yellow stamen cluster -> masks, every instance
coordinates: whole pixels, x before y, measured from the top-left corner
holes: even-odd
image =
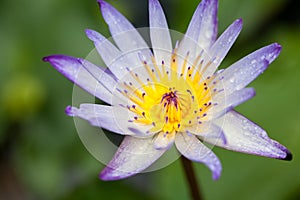
[[[188,65],[189,54],[186,54],[185,58],[182,63],[181,67],[178,66],[176,51],[173,52],[170,63],[171,63],[169,68],[165,66],[165,62],[163,60],[160,65],[157,64],[153,56],[151,66],[145,61],[141,61],[149,76],[146,81],[142,81],[138,74],[133,72],[132,70],[129,70],[130,74],[139,85],[139,87],[134,86],[134,84],[130,82],[124,82],[123,85],[124,90],[119,91],[128,98],[133,104],[126,107],[134,114],[133,118],[128,121],[148,125],[153,125],[152,129],[148,131],[153,133],[162,132],[165,134],[174,134],[177,132],[183,131],[187,126],[191,126],[197,123],[201,124],[203,121],[207,120],[207,111],[212,105],[212,93],[216,93],[217,90],[210,86],[216,83],[214,80],[212,84],[212,77],[206,77],[204,80],[199,69],[205,70],[213,62],[209,61],[204,65],[200,54],[191,65]]]

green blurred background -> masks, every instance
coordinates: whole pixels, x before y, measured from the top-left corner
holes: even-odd
[[[79,139],[72,119],[64,114],[64,108],[72,103],[72,84],[48,64],[41,61],[42,57],[52,54],[65,54],[84,58],[93,47],[91,42],[85,37],[84,28],[92,28],[109,37],[108,30],[100,14],[96,0],[27,0],[1,0],[0,5],[0,114],[0,199],[145,199],[189,199],[189,192],[179,160],[161,170],[136,176],[122,181],[104,182],[98,179],[98,173],[104,166],[89,154]],[[251,84],[257,90],[257,96],[236,109],[265,128],[271,137],[279,141],[291,150],[294,157],[293,161],[289,162],[242,154],[214,148],[223,165],[223,173],[219,181],[213,181],[209,170],[203,165],[194,163],[203,194],[206,199],[289,199],[293,200],[300,199],[300,132],[300,58],[299,53],[300,41],[299,0],[219,0],[219,34],[236,18],[244,18],[243,31],[221,67],[225,67],[254,50],[270,43],[277,42],[284,46],[281,55],[264,74]],[[195,9],[199,0],[161,0],[171,29],[184,32]],[[138,27],[148,26],[148,9],[146,0],[110,0],[109,2],[121,11]]]

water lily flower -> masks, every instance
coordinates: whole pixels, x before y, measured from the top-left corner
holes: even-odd
[[[81,104],[79,108],[68,106],[65,112],[70,116],[78,117],[88,121],[91,125],[103,128],[125,136],[115,155],[105,168],[100,174],[100,178],[104,180],[113,180],[122,179],[136,174],[147,168],[165,153],[174,143],[179,152],[187,158],[193,161],[205,164],[212,172],[213,179],[219,179],[222,169],[220,161],[210,148],[206,146],[204,142],[227,149],[240,152],[284,160],[290,160],[292,156],[288,149],[276,141],[269,138],[266,131],[232,109],[256,95],[254,89],[245,87],[265,70],[281,52],[281,46],[276,43],[261,48],[236,62],[224,70],[217,70],[221,63],[238,36],[242,28],[242,19],[235,20],[217,39],[217,16],[218,0],[203,0],[198,6],[182,39],[173,46],[165,15],[158,0],[149,0],[149,25],[151,44],[151,49],[143,38],[130,22],[112,6],[103,0],[98,0],[103,17],[108,26],[115,45],[99,33],[93,30],[86,30],[86,35],[94,44],[97,50],[107,67],[98,66],[85,59],[61,55],[52,55],[44,58],[44,61],[51,63],[57,70],[73,82],[109,105],[91,104]]]

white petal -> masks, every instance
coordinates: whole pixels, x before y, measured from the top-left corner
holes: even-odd
[[[124,53],[118,50],[112,43],[99,33],[95,31],[87,29],[86,33],[89,39],[93,41],[98,52],[101,56],[103,60],[110,70],[118,80],[118,85],[111,85],[111,90],[114,97],[113,105],[117,104],[118,105],[120,101],[129,103],[127,99],[122,96],[119,91],[123,91],[125,89],[123,83],[125,82],[132,85],[136,88],[140,88],[140,83],[133,77],[131,72],[135,72],[132,74],[137,74],[142,81],[146,82],[148,74],[144,66],[140,66],[144,61],[148,62],[147,61],[142,54],[138,60],[136,58],[136,52],[126,52]],[[106,77],[102,77],[104,84],[109,81]],[[118,99],[115,98],[118,97]]]
[[[187,158],[193,161],[198,162],[204,163],[212,172],[213,179],[215,179],[215,180],[219,178],[221,174],[222,168],[221,164],[217,156],[207,147],[203,144],[193,135],[188,135],[184,133],[178,133],[175,139],[175,143],[177,148],[180,152],[183,155]]]
[[[180,72],[183,61],[182,61],[189,52],[188,64],[192,65],[199,54],[208,51],[211,46],[215,40],[217,35],[217,14],[218,0],[203,0],[198,6],[192,18],[188,28],[185,35],[179,45],[177,53],[180,59],[178,63]],[[211,58],[205,54],[206,55],[202,55],[202,59],[208,62]]]
[[[113,108],[112,106],[108,106],[96,104],[82,104],[81,103],[80,108],[77,108],[69,106],[66,109],[66,113],[70,116],[74,116],[79,117],[86,120],[90,122],[91,125],[107,129],[107,130],[124,135],[132,135],[132,133],[128,131],[129,132],[126,132],[120,128],[119,123],[125,123],[123,122],[118,122],[116,118],[113,113]]]
[[[161,133],[158,133],[153,142],[154,143],[154,147],[159,150],[165,149],[166,150],[170,148],[174,142],[175,137],[175,133],[169,133],[167,134],[163,132],[159,132]]]
[[[86,67],[84,68],[94,76],[105,88],[112,93],[114,92],[115,87],[117,84],[116,76],[115,78],[114,75],[113,76],[108,68],[105,69],[104,67],[103,69],[86,60],[82,59],[79,59],[84,67]]]
[[[149,0],[149,16],[150,30],[150,34],[152,46],[156,60],[156,63],[159,64],[164,60],[164,61],[168,61],[171,59],[172,47],[172,43],[169,31],[168,26],[164,13],[160,4],[157,0]]]
[[[215,41],[217,36],[218,24],[217,16],[218,4],[218,0],[206,0],[208,1],[202,0],[206,3],[202,2],[206,5],[204,5],[204,10],[202,18],[200,31],[198,40],[198,44],[204,49],[209,49],[211,46]]]
[[[242,28],[242,20],[238,19],[229,26],[222,34],[208,51],[209,56],[214,60],[214,63],[204,71],[202,72],[204,77],[211,76],[216,70],[227,54],[230,49],[237,38]],[[202,65],[205,66],[205,65],[206,64]]]
[[[208,116],[209,120],[217,118],[221,116],[235,107],[255,96],[255,90],[252,88],[244,88],[240,90],[239,90],[227,95],[226,93],[215,96],[212,97],[212,104],[213,106],[209,109],[207,113],[207,118]]]
[[[281,50],[281,46],[276,43],[267,46],[262,48],[258,50],[243,58],[226,69],[219,75],[224,77],[222,82],[220,83],[223,88],[228,92],[236,90],[243,88],[251,82],[258,76],[263,73],[269,64],[274,61],[274,60],[279,54]]]
[[[219,140],[226,144],[226,138],[224,133],[222,129],[218,126],[211,122],[202,122],[201,124],[197,124],[186,128],[186,133],[189,134],[193,134],[199,137],[201,140],[206,141],[206,139],[207,137],[210,141],[215,140]]]
[[[125,67],[121,65],[121,63],[115,61],[119,59],[121,56],[122,52],[117,49],[112,43],[99,33],[93,30],[87,29],[86,32],[86,36],[93,41],[96,48],[102,59],[114,74],[116,77],[121,78],[124,74],[126,65]]]
[[[202,49],[208,49],[212,44],[215,40],[217,35],[217,13],[218,1],[216,0],[202,0],[195,11],[188,28],[186,34],[186,35],[195,41],[200,45]]]
[[[102,59],[108,67],[113,74],[120,80],[122,80],[124,76],[129,73],[127,69],[131,69],[137,67],[141,65],[141,61],[136,59],[136,53],[128,52],[129,53],[124,53],[122,52],[114,45],[107,39],[99,33],[93,30],[87,29],[86,32],[86,36],[93,41],[96,48]]]
[[[138,32],[130,22],[120,13],[113,7],[109,4],[106,2],[102,0],[98,0],[104,20],[105,20],[109,27],[109,29],[114,40],[121,51],[126,52],[136,52],[136,59],[138,59],[137,51],[138,52],[142,52],[141,53],[148,58],[150,58],[151,52],[148,47],[148,46],[144,40]]]
[[[197,51],[201,48],[198,43],[199,34],[201,26],[203,12],[204,10],[204,4],[205,0],[200,3],[194,13],[187,30],[184,36],[180,42],[179,44],[177,54],[178,52],[179,58],[184,59],[187,53],[189,53],[189,64],[193,64],[193,62],[197,55]],[[179,64],[179,69],[182,64],[183,61],[180,61]]]
[[[112,94],[101,82],[98,78],[105,77],[109,77],[110,75],[106,73],[103,69],[88,62],[82,59],[61,55],[53,55],[44,58],[44,61],[49,62],[61,73],[65,76],[70,80],[94,96],[106,102],[107,103],[111,104],[112,100]],[[113,82],[113,77],[109,79]]]
[[[143,126],[136,123],[129,122],[130,114],[128,110],[124,108],[120,107],[112,106],[108,106],[96,104],[81,104],[79,108],[72,107],[70,106],[66,108],[66,113],[70,116],[74,116],[79,117],[86,120],[90,122],[91,125],[103,128],[116,133],[123,135],[134,135],[137,137],[149,137],[152,135],[147,132],[151,127],[149,126]]]
[[[225,144],[218,142],[215,144],[226,149],[252,154],[274,158],[281,159],[291,159],[291,155],[289,151],[285,147],[281,145],[277,142],[270,139],[265,131],[260,127],[235,111],[230,111],[223,117],[215,121],[223,130],[226,136],[227,143]]]
[[[112,159],[104,170],[101,172],[100,177],[103,180],[116,180],[126,178],[130,176],[134,175],[142,171],[148,167],[160,157],[166,150],[158,150],[153,147],[152,138],[148,139],[141,139],[129,136],[126,136]]]

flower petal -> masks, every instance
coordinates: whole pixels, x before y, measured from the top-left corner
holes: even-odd
[[[120,51],[107,39],[99,33],[93,30],[87,29],[86,34],[88,38],[92,40],[99,54],[101,55],[102,59],[108,67],[110,71],[114,74],[117,79],[119,79],[119,83],[125,80],[135,85],[135,87],[139,87],[140,85],[130,73],[130,71],[133,71],[141,77],[147,73],[144,67],[141,67],[141,63],[145,61],[140,59],[142,58],[136,59],[137,52],[126,52],[124,53]],[[120,90],[122,88],[120,84],[117,86]]]
[[[214,61],[213,65],[212,65],[203,71],[203,77],[211,76],[216,70],[227,54],[230,49],[237,38],[242,28],[242,20],[238,19],[229,26],[217,40],[209,50],[209,54],[210,56]],[[206,64],[202,65],[205,66],[205,65]]]
[[[98,0],[104,20],[105,20],[109,27],[109,29],[114,40],[121,51],[126,52],[139,51],[143,54],[148,58],[150,57],[151,53],[148,46],[144,40],[138,32],[130,22],[119,12],[116,9],[106,2],[102,0]]]
[[[211,122],[202,122],[201,124],[197,124],[186,128],[186,133],[189,134],[193,134],[197,136],[203,141],[207,141],[206,140],[207,137],[211,142],[214,138],[216,140],[220,140],[225,144],[227,143],[225,134],[224,133],[222,129],[218,126]]]
[[[153,142],[154,143],[154,147],[159,150],[163,150],[164,149],[166,150],[170,148],[174,142],[175,138],[175,133],[167,133],[169,134],[162,132],[160,132],[160,134],[159,132]]]
[[[198,40],[200,29],[202,18],[202,14],[204,10],[204,4],[205,0],[200,3],[195,11],[185,34],[180,42],[178,46],[177,55],[178,53],[180,59],[178,64],[179,68],[179,72],[183,63],[183,59],[185,58],[187,54],[189,55],[189,59],[188,61],[191,65],[195,59],[197,55],[197,51],[201,48],[198,43]]]
[[[281,50],[281,46],[276,43],[269,45],[258,50],[243,58],[232,65],[219,74],[224,77],[223,82],[221,82],[223,88],[228,92],[241,89],[248,85],[251,82],[258,76],[263,73],[270,63],[274,61],[279,54]]]
[[[184,61],[183,61],[187,54],[189,55],[187,60],[189,65],[192,65],[197,57],[202,53],[202,58],[206,61],[210,60],[208,55],[204,54],[203,56],[203,49],[205,53],[211,46],[215,40],[217,35],[217,18],[218,0],[202,0],[198,6],[191,20],[185,35],[179,44],[177,53],[179,58],[178,61],[179,71],[181,71],[182,65]]]
[[[177,148],[180,152],[182,155],[191,160],[197,162],[204,163],[212,172],[213,179],[216,180],[220,177],[222,169],[221,163],[220,162],[217,156],[207,147],[203,144],[193,135],[188,135],[184,133],[178,133],[177,135],[176,133],[175,143]]]
[[[210,47],[215,40],[217,35],[217,19],[218,1],[216,0],[202,0],[195,11],[188,28],[186,32],[186,35],[195,41],[200,45],[202,49],[206,49],[210,48]]]
[[[204,3],[204,10],[202,18],[201,26],[198,40],[198,44],[204,49],[207,49],[211,47],[211,46],[215,41],[217,36],[218,26],[217,14],[218,8],[218,0],[208,0],[202,3]]]
[[[126,178],[130,176],[134,175],[142,171],[148,167],[160,157],[166,150],[159,150],[155,149],[152,142],[152,138],[146,139],[142,139],[129,136],[126,136],[115,154],[113,158],[101,173],[99,177],[103,180],[116,180]]]
[[[129,120],[130,119],[128,110],[125,109],[125,108],[113,106],[108,106],[97,104],[81,104],[79,108],[68,106],[66,109],[66,113],[70,116],[76,116],[88,121],[91,125],[103,128],[116,133],[123,135],[134,135],[137,137],[149,137],[154,134],[147,133],[149,132],[147,131],[153,127],[147,125],[142,126],[136,123],[130,123]]]
[[[129,132],[125,132],[119,127],[118,122],[114,116],[113,115],[113,110],[112,106],[108,106],[96,104],[82,104],[81,103],[80,108],[77,108],[69,106],[66,108],[66,112],[69,116],[78,117],[79,117],[86,120],[90,122],[91,125],[107,129],[107,130],[124,135],[130,135],[133,133]]]
[[[61,73],[70,80],[94,96],[106,102],[107,103],[111,104],[112,99],[112,95],[110,91],[105,87],[103,85],[99,79],[101,79],[101,77],[105,77],[109,78],[110,83],[114,83],[114,79],[101,68],[92,64],[85,60],[68,56],[62,55],[52,55],[47,57],[43,58],[44,61],[48,62],[52,65]]]
[[[226,145],[220,142],[217,142],[216,145],[226,149],[246,153],[262,156],[286,160],[291,159],[291,154],[286,147],[282,146],[277,142],[269,138],[267,134],[263,129],[240,114],[234,111],[230,111],[223,117],[215,121],[223,130],[226,136],[227,141]]]
[[[84,68],[93,75],[93,77],[97,79],[106,89],[112,93],[113,93],[115,88],[117,84],[117,79],[108,68],[103,68],[99,67],[92,63],[84,59],[80,58],[79,59],[79,60]]]
[[[207,115],[208,119],[211,120],[219,117],[223,115],[234,108],[235,107],[255,96],[255,92],[254,88],[244,88],[242,89],[234,92],[230,94],[225,93],[215,96],[212,97],[212,107],[208,110]]]
[[[119,79],[123,77],[125,71],[124,66],[124,62],[122,66],[120,62],[116,62],[117,59],[121,57],[122,52],[117,49],[112,43],[99,33],[93,30],[87,29],[86,32],[87,37],[94,42],[94,44],[97,50],[105,64],[106,64],[116,77],[120,78]]]
[[[160,64],[163,61],[169,61],[171,58],[172,47],[172,43],[169,31],[168,26],[164,13],[160,4],[157,0],[149,0],[149,16],[150,30],[150,34],[152,46],[156,60],[156,63]]]

